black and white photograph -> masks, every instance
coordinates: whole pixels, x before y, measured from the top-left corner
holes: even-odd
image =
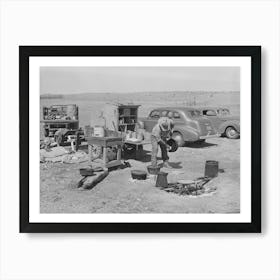
[[[280,93],[280,1],[276,0],[212,0],[90,1],[86,0],[30,1],[1,0],[0,5],[0,123],[1,130],[0,155],[0,279],[61,280],[188,280],[280,280],[279,260],[280,226],[280,144]]]
[[[167,47],[99,47],[72,47],[21,47],[22,57],[22,67],[28,66],[29,116],[22,105],[22,134],[26,133],[24,119],[29,117],[28,128],[32,127],[32,135],[29,139],[30,167],[32,174],[29,179],[28,198],[22,186],[21,212],[24,217],[28,211],[28,223],[84,223],[88,225],[97,223],[107,226],[116,222],[120,228],[113,227],[107,231],[125,230],[122,225],[137,224],[133,230],[146,231],[143,222],[159,231],[177,231],[167,224],[194,225],[187,230],[196,231],[199,224],[210,230],[236,231],[258,221],[259,198],[257,176],[249,176],[256,170],[251,165],[251,160],[259,156],[257,126],[251,127],[251,114],[258,114],[258,58],[260,47],[227,47]],[[27,88],[24,67],[21,73],[22,93]],[[27,65],[25,60],[26,51],[32,52]],[[34,51],[42,55],[31,56]],[[165,228],[157,228],[160,222]],[[228,228],[223,228],[222,222],[227,224]],[[250,230],[259,230],[254,225]],[[204,56],[196,55],[204,52]],[[83,229],[77,226],[78,231]]]
[[[40,67],[40,105],[41,117],[40,158],[40,213],[240,213],[240,67],[209,67]]]

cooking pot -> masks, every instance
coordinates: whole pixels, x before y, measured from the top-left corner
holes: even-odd
[[[172,148],[168,151],[170,152],[174,152],[177,151],[178,147],[178,143],[175,141],[177,140],[175,140],[171,138],[172,139],[169,139],[166,143]]]
[[[149,173],[153,175],[157,175],[160,171],[161,166],[160,168],[160,166],[155,166],[149,165],[148,167],[147,165],[147,169]]]
[[[80,171],[81,176],[93,176],[94,174],[94,170],[91,168],[81,168]]]
[[[133,179],[142,180],[146,180],[147,176],[147,172],[140,170],[132,170],[131,173],[131,175]]]

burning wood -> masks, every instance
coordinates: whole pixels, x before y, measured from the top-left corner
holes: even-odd
[[[214,191],[217,188],[209,188],[207,189],[203,186],[211,180],[211,178],[209,177],[200,177],[192,181],[182,181],[175,183],[169,183],[166,187],[164,186],[160,186],[159,188],[167,192],[172,192],[181,195],[190,195],[195,196],[200,195],[206,192]]]

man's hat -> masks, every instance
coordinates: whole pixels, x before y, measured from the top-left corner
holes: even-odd
[[[159,124],[162,129],[162,130],[167,131],[169,128],[168,120],[166,119],[163,120],[159,123],[161,124]]]

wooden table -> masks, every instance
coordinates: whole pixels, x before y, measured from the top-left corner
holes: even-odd
[[[91,136],[93,137],[86,137],[86,141],[88,142],[89,148],[89,156],[91,159],[91,152],[90,145],[102,146],[103,150],[103,163],[104,167],[108,168],[122,165],[121,158],[121,153],[123,142],[122,137],[95,137]],[[117,158],[116,160],[108,161],[107,152],[107,148],[110,147],[114,147],[117,146]]]
[[[134,146],[135,148],[135,152],[134,156],[136,160],[140,159],[142,155],[143,150],[143,146],[148,144],[152,144],[151,143],[149,140],[145,140],[137,142],[135,141],[125,140],[124,143],[130,145]]]

